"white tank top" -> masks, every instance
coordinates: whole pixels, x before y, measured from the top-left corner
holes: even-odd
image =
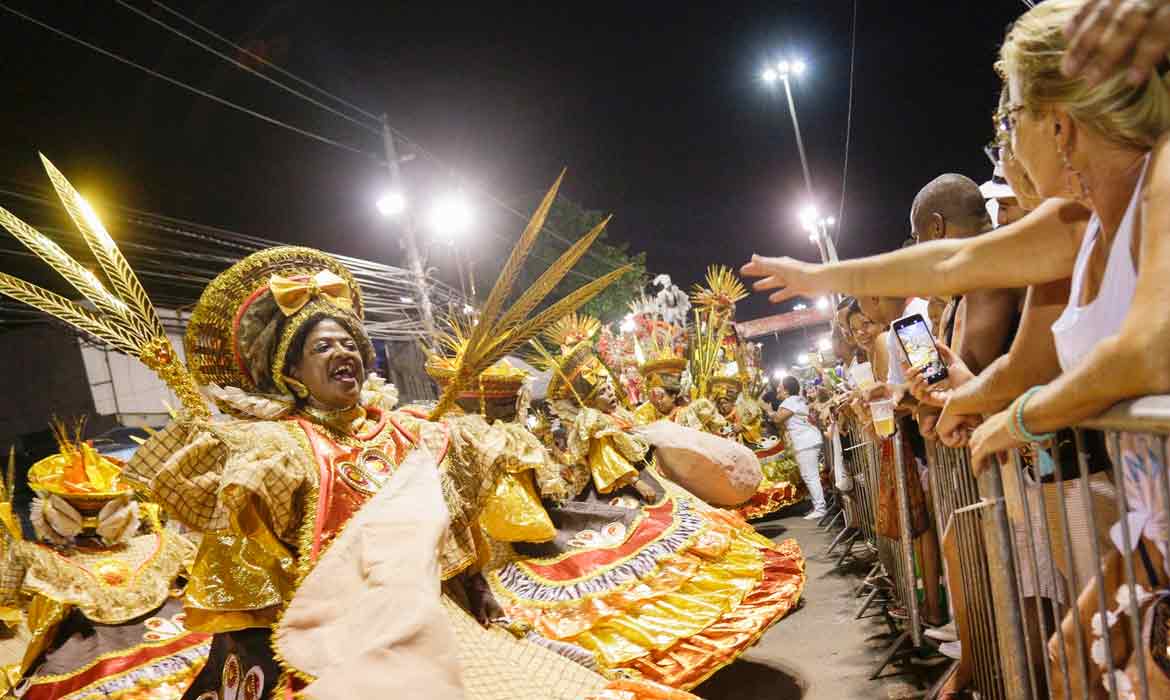
[[[1075,264],[1071,282],[1069,302],[1062,314],[1052,325],[1055,345],[1062,371],[1067,372],[1076,367],[1100,340],[1117,334],[1132,303],[1136,287],[1137,276],[1131,253],[1135,214],[1141,195],[1149,160],[1147,156],[1128,206],[1109,251],[1105,271],[1098,294],[1087,304],[1079,307],[1090,257],[1101,230],[1099,218],[1094,213],[1086,229]]]

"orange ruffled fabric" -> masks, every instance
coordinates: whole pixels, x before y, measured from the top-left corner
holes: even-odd
[[[750,500],[736,508],[736,512],[746,520],[753,520],[764,517],[803,500],[806,496],[804,487],[785,482],[774,484],[765,480]]]
[[[730,662],[797,604],[804,587],[804,560],[798,544],[793,539],[777,545],[754,532],[737,514],[712,508],[702,512],[707,526],[683,552],[663,558],[655,571],[630,585],[606,594],[554,604],[539,604],[514,598],[497,588],[496,592],[511,618],[530,623],[537,632],[551,639],[573,643],[594,653],[601,666],[612,671],[623,669],[636,671],[641,677],[675,688],[690,689]]]

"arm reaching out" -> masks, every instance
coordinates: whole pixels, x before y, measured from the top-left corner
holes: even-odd
[[[740,270],[744,276],[761,278],[754,284],[755,291],[771,291],[770,300],[777,303],[793,297],[835,292],[857,296],[950,296],[978,289],[1018,288],[1070,277],[1089,212],[1082,205],[1067,200],[1049,199],[1019,221],[986,234],[966,239],[932,241],[880,255],[825,265],[808,263],[788,258],[770,258],[756,256]]]

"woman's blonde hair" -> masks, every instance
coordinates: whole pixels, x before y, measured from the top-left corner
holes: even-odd
[[[1162,133],[1170,129],[1170,93],[1162,75],[1155,70],[1144,84],[1133,86],[1126,81],[1126,65],[1121,67],[1094,87],[1080,77],[1065,77],[1061,70],[1061,62],[1068,44],[1064,31],[1066,25],[1088,0],[1045,0],[1020,17],[1010,29],[1001,50],[997,69],[1005,80],[1010,76],[1017,76],[1021,94],[1012,96],[1014,102],[1032,110],[1060,106],[1076,120],[1118,143],[1144,149],[1150,149]]]

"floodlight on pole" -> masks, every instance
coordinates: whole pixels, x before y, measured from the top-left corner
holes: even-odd
[[[817,298],[816,305],[817,310],[824,311],[828,310],[830,306],[830,302],[828,298],[824,297]]]
[[[761,77],[764,82],[770,85],[780,78],[779,73],[775,69],[768,67],[762,72]]]
[[[788,376],[788,372],[783,369],[778,369],[773,372],[773,379],[778,382],[781,381]]]
[[[805,63],[801,59],[797,59],[791,62],[790,67],[792,74],[798,77],[802,75],[805,71],[807,67]]]
[[[807,309],[807,305],[800,303],[801,304],[796,304],[793,308],[794,311],[802,311],[806,309]]]
[[[798,211],[798,218],[803,228],[810,233],[815,233],[818,219],[818,212],[815,204],[806,204]]]
[[[385,217],[393,217],[397,216],[405,211],[407,204],[406,196],[401,191],[391,190],[382,194],[377,200],[375,205],[380,214]]]
[[[473,216],[471,207],[462,194],[458,193],[452,193],[440,197],[432,204],[428,221],[433,233],[454,239],[465,233],[471,224]]]
[[[832,349],[832,343],[830,339],[826,337],[822,337],[818,342],[818,349],[822,351],[822,352],[826,352]]]
[[[808,364],[810,359],[808,353],[800,353],[797,357],[797,363],[800,367]]]

